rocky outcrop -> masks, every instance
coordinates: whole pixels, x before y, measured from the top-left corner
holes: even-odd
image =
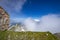
[[[7,30],[9,27],[9,15],[1,6],[0,8],[0,30]]]

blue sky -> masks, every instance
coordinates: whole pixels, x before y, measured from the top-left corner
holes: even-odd
[[[25,4],[23,8],[23,11],[26,15],[27,16],[37,17],[42,16],[48,14],[59,14],[60,12],[60,1],[58,0],[28,0]]]
[[[11,18],[18,17],[18,18],[21,17],[27,17],[38,18],[44,15],[51,14],[60,14],[60,0],[8,0],[10,1],[6,0],[1,0],[0,2],[0,6],[1,6],[9,13]]]

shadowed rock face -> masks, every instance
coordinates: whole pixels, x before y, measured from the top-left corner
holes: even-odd
[[[0,30],[7,30],[9,26],[9,16],[7,12],[1,7],[0,8]]]

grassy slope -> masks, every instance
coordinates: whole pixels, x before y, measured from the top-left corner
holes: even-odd
[[[0,40],[58,40],[55,36],[48,32],[18,32],[6,31],[0,31]],[[48,34],[48,35],[47,36],[47,34]]]
[[[54,35],[60,40],[60,33],[55,33]]]

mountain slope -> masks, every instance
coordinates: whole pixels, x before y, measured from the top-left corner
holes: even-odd
[[[60,40],[60,33],[55,33],[54,35]]]
[[[58,40],[55,36],[48,32],[19,32],[7,31],[0,31],[0,40]]]

